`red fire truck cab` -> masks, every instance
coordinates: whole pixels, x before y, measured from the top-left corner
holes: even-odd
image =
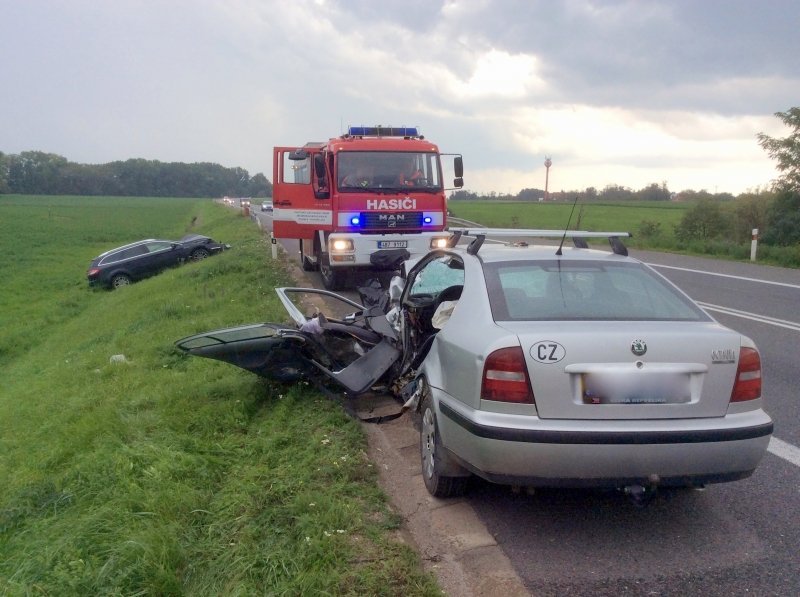
[[[299,239],[303,268],[309,271],[319,269],[326,289],[342,289],[351,270],[379,271],[396,268],[397,258],[420,256],[437,246],[444,246],[446,238],[447,211],[440,152],[436,145],[424,139],[414,127],[350,127],[348,133],[325,142],[310,142],[301,147],[275,147],[273,157],[273,234],[276,239]],[[463,163],[461,155],[453,154],[454,188],[463,186]]]

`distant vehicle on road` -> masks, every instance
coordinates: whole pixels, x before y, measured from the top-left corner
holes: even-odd
[[[264,212],[272,212],[273,210],[273,202],[271,201],[263,201],[261,205],[261,211]]]
[[[219,243],[206,236],[190,234],[177,241],[154,239],[147,239],[128,244],[103,253],[92,261],[87,272],[87,276],[90,286],[101,286],[109,288],[117,288],[156,274],[168,268],[189,260],[198,261],[229,248],[231,245]]]

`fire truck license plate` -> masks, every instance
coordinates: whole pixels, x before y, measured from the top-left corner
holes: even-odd
[[[407,241],[378,241],[378,248],[382,249],[407,248]]]

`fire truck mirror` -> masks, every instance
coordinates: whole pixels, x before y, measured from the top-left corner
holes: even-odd
[[[456,179],[461,179],[463,176],[463,159],[461,155],[454,157],[454,171]],[[463,180],[461,185],[457,184],[455,185],[459,187],[463,185]]]
[[[462,188],[463,186],[463,178],[459,177],[454,179],[453,184],[455,188]]]

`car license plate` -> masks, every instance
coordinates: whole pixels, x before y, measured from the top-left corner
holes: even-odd
[[[583,404],[684,404],[691,401],[690,376],[683,374],[650,374],[646,376],[628,375],[623,373],[601,374],[592,373],[581,375],[582,398]]]
[[[378,248],[381,249],[407,248],[408,242],[404,240],[402,241],[378,241]]]

